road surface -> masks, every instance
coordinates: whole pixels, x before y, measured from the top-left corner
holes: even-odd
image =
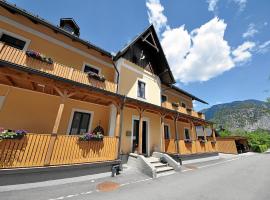
[[[265,154],[258,154],[251,156],[238,158],[233,160],[220,160],[217,162],[212,162],[196,164],[191,164],[183,167],[183,171],[167,176],[156,179],[152,179],[144,175],[122,175],[116,178],[105,178],[94,181],[87,181],[35,188],[23,190],[15,190],[0,192],[0,199],[3,200],[82,200],[142,200],[146,199],[149,200],[168,200],[172,199],[187,200],[270,200],[270,153]],[[115,182],[116,189],[106,192],[97,190],[99,184],[107,181]]]

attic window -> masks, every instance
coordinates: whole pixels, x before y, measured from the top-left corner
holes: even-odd
[[[145,83],[141,81],[138,81],[138,87],[137,96],[141,98],[145,99]]]
[[[143,39],[143,41],[147,43],[158,51],[156,52],[159,52],[159,50],[154,39],[152,32],[148,33]]]
[[[69,24],[65,24],[63,27],[63,29],[64,29],[69,32],[73,34],[74,34],[74,28],[72,28]]]

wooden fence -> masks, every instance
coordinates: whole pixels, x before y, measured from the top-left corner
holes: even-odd
[[[237,150],[235,140],[233,139],[218,138],[217,141],[218,151],[222,153],[236,154],[238,153]]]
[[[115,160],[117,156],[118,139],[114,137],[104,137],[103,141],[79,141],[77,136],[71,136],[61,135],[56,137],[55,143],[53,147],[52,152],[48,165],[59,165],[81,163],[85,163],[94,162]],[[19,140],[16,139],[12,140],[0,140],[0,168],[34,167],[45,166],[45,162],[49,149],[49,144],[52,136],[48,134],[27,134],[23,139]]]

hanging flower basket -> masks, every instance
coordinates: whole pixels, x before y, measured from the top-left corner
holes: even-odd
[[[45,62],[49,64],[53,64],[53,60],[50,58],[45,56],[45,55],[38,52],[32,50],[28,50],[27,52],[26,50],[26,55],[29,57],[39,60],[43,62]]]
[[[8,130],[1,128],[0,129],[0,140],[3,139],[22,139],[27,133],[27,131],[23,130]]]
[[[99,81],[104,82],[105,82],[106,79],[105,78],[103,75],[101,75],[91,72],[87,72],[89,78],[92,78]]]

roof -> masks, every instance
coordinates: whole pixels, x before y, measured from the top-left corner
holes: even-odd
[[[135,43],[139,41],[139,39],[143,38],[147,33],[151,32],[156,39],[156,45],[157,45],[160,52],[160,55],[163,59],[165,64],[165,68],[162,73],[163,74],[167,74],[169,75],[171,84],[175,83],[175,80],[172,73],[170,68],[163,50],[158,38],[157,34],[154,28],[153,24],[152,24],[146,28],[142,33],[137,36],[121,50],[118,52],[114,58],[114,60],[116,60],[125,54],[129,49],[129,47],[133,46]]]
[[[58,32],[70,38],[75,41],[79,42],[84,45],[93,49],[107,56],[112,57],[111,53],[93,44],[88,41],[82,39],[75,35],[74,35],[58,26],[56,26],[53,24],[40,17],[37,15],[35,15],[23,9],[18,7],[14,4],[9,3],[3,0],[1,0],[0,3],[1,6],[13,13],[17,13],[27,18],[28,18],[35,23],[39,23],[47,27],[52,29],[56,32]]]
[[[193,95],[182,89],[181,89],[178,87],[174,85],[170,85],[172,86],[168,86],[175,90],[188,96],[192,98],[192,100],[195,100],[205,104],[209,104],[207,102]]]

